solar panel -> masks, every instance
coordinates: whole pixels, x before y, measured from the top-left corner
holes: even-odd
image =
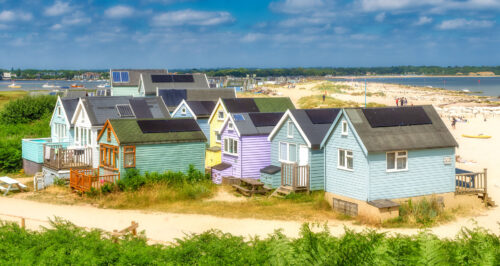
[[[121,72],[121,82],[129,82],[129,72]]]
[[[340,110],[341,109],[309,109],[304,111],[306,112],[306,113],[313,124],[332,124],[335,119]]]
[[[113,82],[121,82],[121,77],[120,72],[112,72]]]
[[[143,133],[167,133],[182,132],[186,132],[201,131],[197,123],[194,119],[172,119],[170,120],[138,120],[137,122],[140,128]]]
[[[178,106],[183,99],[187,99],[187,91],[185,90],[168,89],[164,90],[160,90],[158,91],[158,95],[162,97],[167,107],[174,107]]]
[[[283,115],[283,113],[252,113],[248,114],[254,125],[256,127],[275,126],[279,121]]]
[[[235,121],[241,121],[245,120],[243,115],[239,114],[234,114],[236,115],[233,115]]]
[[[408,126],[415,125],[419,125],[432,124],[432,122],[422,107],[418,106],[416,107],[409,107],[387,108],[383,108],[363,109],[362,111],[369,123],[372,128],[383,127]]]
[[[173,80],[172,75],[151,75],[151,79],[153,83],[168,83],[173,82]]]
[[[153,118],[153,116],[149,107],[145,99],[130,99],[129,101],[133,111],[134,111],[135,116],[140,119],[151,118]]]
[[[225,107],[227,108],[228,112],[233,113],[255,112],[260,112],[253,98],[236,98],[234,99],[223,99]]]
[[[193,75],[172,75],[173,77],[173,81],[176,82],[194,82],[194,79]]]
[[[122,117],[135,117],[135,116],[130,106],[131,105],[124,104],[120,104],[122,105],[116,105],[116,108],[121,118]]]

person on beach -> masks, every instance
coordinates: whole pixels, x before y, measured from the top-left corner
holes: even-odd
[[[323,104],[325,101],[326,95],[324,93],[322,96]]]
[[[453,129],[456,129],[456,124],[457,120],[455,116],[453,116],[452,119],[452,124],[451,124]]]
[[[398,104],[399,98],[396,98],[396,106],[400,106]]]

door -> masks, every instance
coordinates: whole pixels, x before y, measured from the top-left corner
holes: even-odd
[[[309,149],[308,147],[304,145],[300,145],[299,150],[298,176],[297,185],[297,186],[302,187],[307,186],[307,180],[309,173],[308,169],[309,163]]]

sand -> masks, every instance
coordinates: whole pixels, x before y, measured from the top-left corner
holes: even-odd
[[[11,215],[27,217],[26,226],[31,229],[38,229],[40,225],[47,226],[47,220],[56,216],[61,217],[74,223],[79,226],[90,228],[98,228],[108,231],[119,230],[129,226],[132,220],[139,222],[139,230],[145,230],[146,235],[154,242],[167,243],[191,233],[199,233],[212,229],[218,229],[236,235],[247,237],[256,235],[264,237],[278,229],[282,229],[284,234],[291,237],[297,237],[302,223],[290,221],[224,218],[207,215],[162,213],[133,210],[123,210],[101,209],[90,206],[59,205],[30,201],[21,199],[0,197],[0,219],[18,221],[20,219],[5,215]],[[478,98],[435,90],[401,87],[394,85],[373,83],[368,85],[368,91],[372,92],[383,91],[386,95],[382,97],[368,97],[368,102],[374,102],[395,105],[394,98],[403,96],[408,98],[410,104],[432,104],[440,107],[445,122],[460,145],[456,153],[469,162],[457,164],[457,167],[477,171],[488,168],[488,187],[489,193],[493,200],[500,204],[500,165],[499,161],[500,141],[500,115],[488,115],[486,122],[482,115],[464,114],[469,121],[466,123],[458,122],[456,128],[452,130],[446,107],[483,106],[472,102]],[[470,228],[479,225],[499,235],[500,208],[494,207],[474,217],[459,217],[455,221],[435,227],[429,230],[441,237],[454,237],[464,226]],[[282,88],[274,88],[279,95],[290,96],[295,103],[302,97],[315,94],[321,94],[321,92],[311,90],[318,82],[311,82],[303,84],[298,84],[294,89]],[[367,228],[363,226],[355,225],[350,222],[334,220],[327,222],[331,233],[335,235],[343,234],[345,225],[359,232]],[[331,96],[345,100],[354,101],[364,103],[364,96],[355,96],[344,93]],[[384,232],[408,234],[418,233],[419,229],[383,229]],[[480,134],[492,135],[492,139],[477,139],[463,138],[461,134]],[[235,198],[223,193],[211,200],[227,201],[234,200],[239,201],[245,198]],[[349,93],[356,91],[364,91],[364,84],[344,82],[354,87]],[[323,223],[327,221],[316,221]]]

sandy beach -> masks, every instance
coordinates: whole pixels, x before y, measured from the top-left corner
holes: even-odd
[[[147,212],[136,210],[121,210],[101,209],[89,206],[58,205],[29,201],[17,198],[9,198],[1,197],[0,202],[0,219],[16,221],[20,219],[8,215],[29,217],[27,228],[36,229],[39,225],[47,226],[47,220],[56,216],[66,219],[80,226],[91,228],[99,228],[110,231],[128,226],[132,220],[140,222],[140,230],[145,230],[147,237],[156,242],[169,242],[190,233],[200,233],[210,229],[219,229],[226,232],[247,237],[256,235],[264,237],[278,229],[282,229],[287,236],[296,237],[302,222],[268,220],[224,218],[206,215]],[[483,103],[477,103],[480,99],[476,96],[470,96],[454,92],[432,89],[404,87],[389,84],[369,83],[366,91],[373,93],[384,92],[383,96],[369,96],[366,101],[395,106],[395,97],[406,97],[410,105],[432,104],[437,108],[459,144],[456,154],[461,157],[463,163],[457,163],[457,167],[474,171],[481,171],[488,168],[488,192],[495,202],[500,203],[500,165],[497,158],[500,148],[500,115],[493,106]],[[435,227],[429,230],[441,237],[454,237],[464,226],[471,228],[478,225],[500,235],[500,208],[494,206],[474,217],[458,217],[452,222]],[[322,95],[322,91],[313,89],[322,81],[311,81],[297,84],[294,89],[285,86],[272,88],[278,96],[289,96],[295,104],[302,97],[313,95]],[[364,96],[356,94],[364,90],[364,84],[348,82],[340,82],[339,84],[351,86],[346,92],[330,94],[329,96],[343,100],[364,103]],[[360,231],[367,228],[348,221],[327,220],[330,231],[335,235],[342,234],[345,226]],[[382,229],[386,232],[408,234],[418,233],[419,229]],[[462,116],[466,122],[458,122],[455,129],[451,128],[450,116]],[[491,135],[491,139],[462,138],[462,134],[476,135],[480,134]],[[310,221],[323,223],[324,221]]]

